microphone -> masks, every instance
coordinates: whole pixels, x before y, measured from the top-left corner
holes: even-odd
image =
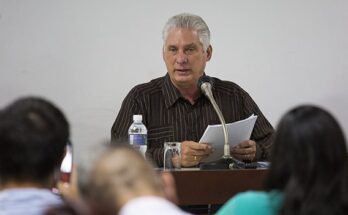
[[[201,76],[199,80],[198,81],[198,86],[201,91],[209,100],[213,106],[214,109],[218,116],[223,128],[225,144],[224,145],[224,157],[231,157],[230,154],[230,147],[228,139],[228,132],[226,128],[226,125],[225,120],[220,109],[217,104],[214,98],[212,91],[213,80],[208,76]]]
[[[244,163],[234,158],[230,155],[230,147],[228,137],[228,129],[227,131],[225,120],[222,113],[215,100],[212,91],[213,84],[213,80],[211,77],[203,75],[199,78],[198,83],[198,87],[201,91],[209,100],[218,116],[223,128],[224,138],[224,153],[221,159],[220,159],[216,161],[201,163],[200,165],[200,169],[225,169],[240,168]]]

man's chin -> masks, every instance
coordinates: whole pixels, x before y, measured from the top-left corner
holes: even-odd
[[[191,82],[193,81],[186,81],[180,80],[176,80],[174,85],[180,88],[190,88],[194,85],[196,85]]]
[[[177,75],[177,74],[173,77],[171,77],[171,80],[174,85],[179,88],[189,88],[197,84],[193,81],[193,77],[189,75]]]

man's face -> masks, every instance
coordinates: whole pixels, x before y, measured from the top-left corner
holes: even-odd
[[[163,52],[163,58],[165,62],[169,76],[170,76],[171,80],[176,87],[182,89],[196,87],[198,79],[201,77],[204,72],[206,62],[210,60],[212,52],[211,46],[206,50],[204,50],[202,45],[199,40],[197,32],[191,29],[183,28],[175,28],[170,30],[164,45]]]

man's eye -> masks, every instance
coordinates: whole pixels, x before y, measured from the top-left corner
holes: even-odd
[[[176,48],[172,47],[171,47],[167,50],[170,52],[176,52],[178,50]]]
[[[196,49],[192,47],[187,49],[186,50],[187,55],[188,54],[192,54]]]

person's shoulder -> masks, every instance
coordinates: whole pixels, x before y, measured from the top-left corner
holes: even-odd
[[[218,78],[214,77],[212,77],[213,81],[213,87],[218,91],[219,91],[223,93],[230,94],[235,94],[233,95],[239,94],[243,94],[243,95],[247,93],[244,89],[237,84],[231,81],[226,80],[222,80]]]
[[[219,215],[227,214],[231,213],[239,215],[248,214],[271,215],[276,214],[279,208],[281,201],[281,196],[277,191],[276,193],[272,192],[248,191],[247,192],[243,192],[237,195],[227,202],[218,214]]]
[[[57,206],[63,203],[63,199],[59,196],[47,189],[29,188],[11,188],[0,191],[0,195],[1,211],[5,213],[0,213],[1,214],[42,214],[48,208],[52,206]],[[23,201],[24,198],[27,201]]]
[[[253,191],[246,191],[248,192],[244,192],[237,195],[235,197],[233,200],[237,203],[244,203],[242,202],[253,203],[255,201],[257,203],[264,201],[267,201],[268,197],[269,194],[265,192]]]
[[[144,83],[139,84],[133,87],[130,92],[129,94],[133,96],[140,96],[147,95],[155,93],[160,92],[164,81],[164,77],[159,77],[157,78],[151,80],[151,81]]]

